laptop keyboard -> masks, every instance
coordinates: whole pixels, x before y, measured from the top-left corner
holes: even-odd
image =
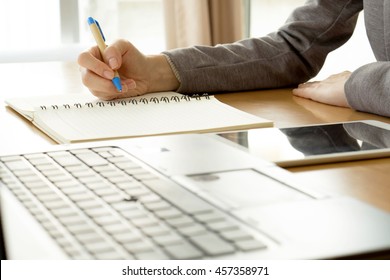
[[[114,147],[101,147],[89,149],[77,149],[65,151],[29,154],[18,156],[0,157],[0,177],[2,181],[71,259],[198,259],[222,256],[235,253],[267,249],[266,245],[243,227],[234,219],[192,193],[140,164],[121,149]]]

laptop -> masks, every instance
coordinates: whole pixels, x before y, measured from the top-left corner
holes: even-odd
[[[294,175],[270,162],[261,159],[215,134],[183,134],[51,147],[43,151],[21,151],[0,156],[1,200],[2,226],[7,257],[11,259],[230,259],[303,259],[384,258],[389,257],[390,247],[390,213],[353,198],[313,191],[311,187],[320,183],[320,179],[315,182],[298,182]]]

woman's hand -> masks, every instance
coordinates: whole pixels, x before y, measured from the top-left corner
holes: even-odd
[[[297,88],[293,90],[293,94],[297,96],[302,97],[313,100],[319,102],[342,107],[350,107],[347,101],[344,89],[345,82],[347,81],[351,74],[348,70],[338,74],[333,75],[322,81],[317,81],[300,84]]]
[[[146,56],[139,51],[129,42],[125,40],[118,40],[106,48],[102,57],[97,46],[93,47],[79,55],[78,61],[84,85],[89,88],[92,94],[101,99],[106,100],[136,96],[151,92],[176,90],[180,85],[174,74],[165,56],[163,55]],[[114,70],[117,70],[121,79],[122,88],[122,92],[117,91],[111,80],[114,76]]]

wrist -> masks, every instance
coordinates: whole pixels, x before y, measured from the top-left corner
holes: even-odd
[[[149,65],[150,67],[149,72],[151,76],[150,79],[150,92],[169,91],[174,91],[178,89],[180,85],[179,81],[176,76],[171,66],[168,61],[166,56],[161,54],[162,55],[151,55],[147,56],[147,60],[149,60]]]

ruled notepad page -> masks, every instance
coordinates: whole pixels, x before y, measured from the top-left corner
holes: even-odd
[[[173,92],[171,93],[160,93],[129,99],[117,100],[110,102],[94,101],[80,104],[72,102],[72,106],[65,107],[64,104],[57,106],[49,105],[43,109],[38,108],[34,115],[34,122],[51,137],[61,143],[143,136],[180,133],[221,131],[259,127],[272,126],[272,122],[241,111],[218,101],[214,96],[191,98]]]

